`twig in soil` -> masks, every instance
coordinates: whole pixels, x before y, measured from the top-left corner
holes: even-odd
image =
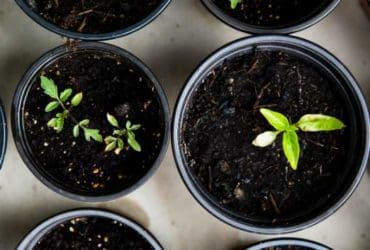
[[[260,101],[263,96],[264,92],[271,84],[271,82],[269,82],[269,83],[262,87],[261,91],[259,93],[256,98],[256,100],[253,106],[253,109],[255,109],[255,107],[259,105]]]
[[[78,29],[79,32],[83,32],[83,30],[85,27],[87,23],[87,17],[84,17],[84,18],[81,24]]]
[[[299,68],[297,65],[296,71],[298,78],[298,82],[299,88],[298,90],[299,94],[299,98],[298,103],[301,105],[303,105],[302,92],[302,76],[300,72]]]
[[[280,215],[281,213],[281,212],[278,206],[277,205],[277,204],[274,197],[272,193],[269,194],[270,201],[273,206],[274,210],[275,210],[276,214]]]

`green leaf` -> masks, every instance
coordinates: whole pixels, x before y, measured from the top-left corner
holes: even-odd
[[[128,121],[126,123],[126,129],[129,130],[131,129],[131,123],[132,122]]]
[[[345,128],[345,124],[340,120],[334,117],[320,114],[309,114],[302,116],[298,122],[297,121],[297,125],[302,131],[309,132],[329,131],[338,130]]]
[[[72,98],[71,102],[72,106],[76,107],[77,106],[80,104],[83,98],[83,93],[81,92],[77,94]]]
[[[59,105],[58,101],[52,101],[54,102],[50,102],[45,108],[45,112],[50,112],[56,109],[56,107],[57,109]]]
[[[108,152],[114,150],[116,148],[116,144],[117,144],[115,140],[114,142],[112,142],[106,146],[105,151],[106,152]]]
[[[104,140],[105,144],[109,144],[116,141],[118,139],[112,136],[107,136]]]
[[[119,149],[123,149],[124,148],[124,144],[123,140],[119,138],[117,141],[117,145]]]
[[[260,109],[261,114],[264,116],[271,126],[280,131],[282,131],[287,130],[290,126],[290,124],[287,118],[287,117],[280,113],[267,109],[261,108],[263,109]]]
[[[81,126],[85,126],[89,125],[90,121],[89,119],[85,119],[79,122],[80,127]]]
[[[113,133],[113,135],[122,136],[123,136],[124,132],[123,130],[114,130]]]
[[[132,147],[131,148],[138,152],[142,152],[140,151],[142,150],[140,144],[134,139],[136,138],[129,137],[127,140],[128,144]]]
[[[266,132],[259,134],[252,143],[254,146],[261,147],[265,147],[270,145],[275,141],[277,137],[280,132],[278,131],[266,131]]]
[[[41,87],[44,91],[44,93],[52,98],[57,99],[58,99],[58,89],[56,85],[53,80],[46,77],[47,76],[42,76],[40,77],[41,83]]]
[[[98,142],[103,142],[103,140],[102,136],[99,131],[100,130],[96,129],[83,128],[84,132],[85,140],[89,142],[92,140],[90,139],[92,139]]]
[[[283,133],[283,150],[286,157],[290,165],[293,170],[296,170],[298,165],[300,152],[300,147],[297,133],[294,131],[290,130]]]
[[[67,101],[69,97],[70,97],[72,93],[72,89],[70,88],[69,88],[65,90],[60,94],[60,100],[63,102]]]
[[[134,124],[136,125],[132,125],[130,128],[130,130],[135,131],[141,128],[141,125],[139,124]]]
[[[107,115],[107,119],[109,123],[113,126],[117,128],[119,128],[119,125],[117,120],[114,116],[109,114],[108,112]]]
[[[237,6],[241,1],[242,0],[230,0],[230,7],[233,9],[235,9]]]
[[[79,125],[75,125],[73,129],[73,135],[75,138],[79,137],[80,131],[80,129]]]
[[[47,126],[51,128],[53,128],[57,126],[57,118],[52,118],[52,119],[48,121]]]
[[[128,138],[133,138],[134,140],[136,136],[135,136],[134,132],[130,131],[132,130],[127,130],[127,134]]]
[[[56,123],[56,127],[55,125],[54,130],[58,133],[60,133],[64,128],[64,119],[62,118],[57,118]]]

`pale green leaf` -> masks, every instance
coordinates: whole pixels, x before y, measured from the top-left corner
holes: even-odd
[[[266,132],[259,134],[252,143],[254,146],[261,147],[265,147],[270,145],[275,141],[277,137],[280,132],[278,131],[266,131]]]
[[[50,102],[45,108],[45,112],[50,112],[58,108],[59,104],[58,101],[52,101],[54,102]]]
[[[83,128],[84,132],[85,140],[89,142],[92,140],[90,139],[92,139],[98,142],[103,142],[103,140],[102,136],[99,131],[100,130],[96,129]]]
[[[80,129],[79,125],[75,125],[73,129],[73,135],[75,138],[79,137],[80,131]]]
[[[112,115],[108,113],[107,114],[107,119],[109,123],[113,126],[117,128],[119,128],[119,125],[117,119]]]
[[[290,124],[287,118],[287,117],[280,113],[267,109],[261,108],[263,109],[260,109],[261,114],[264,116],[271,126],[280,131],[282,131],[287,130],[290,126]]]
[[[130,130],[135,131],[141,128],[141,125],[139,124],[135,124],[131,126],[130,129]]]
[[[302,116],[298,122],[297,121],[297,125],[302,131],[309,132],[330,131],[344,129],[345,125],[342,121],[334,117],[320,114],[308,114],[303,116]]]
[[[112,136],[107,136],[104,140],[105,144],[109,144],[117,140],[118,139]]]
[[[286,157],[292,169],[295,170],[297,169],[299,160],[300,152],[300,147],[298,139],[298,136],[296,132],[291,130],[289,130],[284,132],[283,137],[283,143],[282,141],[283,146],[283,150]]]
[[[123,140],[119,138],[117,141],[117,145],[119,149],[123,149],[124,148],[124,144]]]
[[[126,129],[129,130],[130,130],[131,126],[132,123],[129,121],[127,121],[126,124]]]
[[[72,106],[76,106],[75,107],[79,105],[81,102],[83,98],[83,93],[81,92],[77,94],[72,98],[71,102]]]
[[[41,87],[44,91],[44,93],[52,98],[57,99],[58,99],[58,89],[56,85],[53,80],[46,77],[47,76],[42,76],[40,77],[41,83]]]
[[[52,119],[48,121],[47,126],[51,128],[53,128],[57,126],[57,118],[52,118]]]
[[[63,102],[67,101],[69,97],[70,97],[72,93],[72,89],[70,88],[69,88],[65,90],[60,94],[60,100]]]
[[[114,142],[112,142],[105,147],[105,152],[108,152],[114,150],[116,148],[116,144],[117,144],[115,140]]]
[[[89,119],[85,119],[79,122],[80,127],[81,126],[85,126],[89,125],[90,121]]]
[[[138,152],[142,152],[140,151],[142,150],[140,144],[134,139],[136,138],[129,137],[127,140],[128,144],[132,147],[131,148]]]

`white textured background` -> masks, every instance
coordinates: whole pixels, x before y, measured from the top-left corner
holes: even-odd
[[[272,237],[243,232],[226,225],[209,214],[195,201],[185,187],[177,171],[170,148],[161,167],[147,183],[129,196],[115,201],[99,204],[85,204],[66,199],[50,191],[36,179],[24,165],[15,148],[10,131],[6,159],[0,174],[0,250],[13,249],[25,233],[46,217],[67,209],[90,206],[108,208],[133,218],[150,230],[166,249],[189,249],[193,250],[210,249],[241,249],[251,243]],[[109,42],[131,51],[144,61],[154,72],[163,84],[172,108],[180,89],[189,74],[203,58],[216,49],[228,42],[246,35],[228,27],[207,12],[198,0],[174,0],[160,17],[143,29],[129,36]],[[0,95],[7,111],[9,127],[11,100],[18,81],[29,65],[43,53],[64,42],[60,37],[40,27],[30,19],[19,9],[14,0],[1,0],[0,7]],[[347,65],[359,82],[366,96],[370,100],[370,20],[366,17],[357,0],[343,0],[336,10],[324,20],[312,27],[294,35],[311,40],[328,49]],[[367,173],[353,196],[338,212],[323,222],[309,229],[288,236],[301,237],[318,241],[337,249],[370,249],[370,177]]]

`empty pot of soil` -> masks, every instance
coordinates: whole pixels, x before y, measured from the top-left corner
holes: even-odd
[[[169,111],[166,97],[158,81],[151,71],[137,58],[123,49],[103,43],[81,43],[71,47],[61,46],[45,54],[32,65],[18,85],[13,101],[12,117],[13,121],[13,133],[18,151],[26,164],[39,180],[55,191],[70,198],[86,201],[101,201],[113,199],[126,194],[139,186],[150,177],[160,164],[167,147],[169,120]]]
[[[243,230],[261,233],[287,233],[309,227],[330,216],[348,199],[358,184],[365,170],[369,152],[369,119],[367,107],[362,94],[355,80],[344,66],[332,55],[318,46],[302,39],[284,36],[262,36],[239,40],[228,45],[214,53],[199,66],[188,80],[178,100],[173,123],[173,148],[178,168],[185,183],[193,195],[209,212],[225,222]]]
[[[245,250],[329,250],[332,249],[328,247],[319,243],[303,239],[293,238],[282,238],[280,239],[276,239],[263,241],[249,247]]]
[[[95,249],[137,249],[141,250],[152,249],[158,250],[163,249],[155,238],[146,230],[136,223],[128,219],[117,214],[102,210],[92,209],[81,209],[65,212],[57,215],[46,220],[41,223],[28,233],[18,246],[17,249],[22,250],[41,249],[78,249],[82,250]]]
[[[81,0],[77,1],[73,0],[15,0],[25,13],[40,25],[51,31],[66,37],[82,40],[103,40],[112,39],[127,35],[144,27],[156,18],[169,4],[171,0],[138,0],[134,1],[124,0]]]
[[[203,4],[207,7],[209,11],[222,21],[231,26],[239,30],[250,33],[263,34],[269,34],[274,33],[285,34],[295,32],[306,28],[318,22],[329,14],[338,4],[341,0],[298,0],[294,1],[288,0],[269,0],[265,1],[249,0],[202,0]]]

